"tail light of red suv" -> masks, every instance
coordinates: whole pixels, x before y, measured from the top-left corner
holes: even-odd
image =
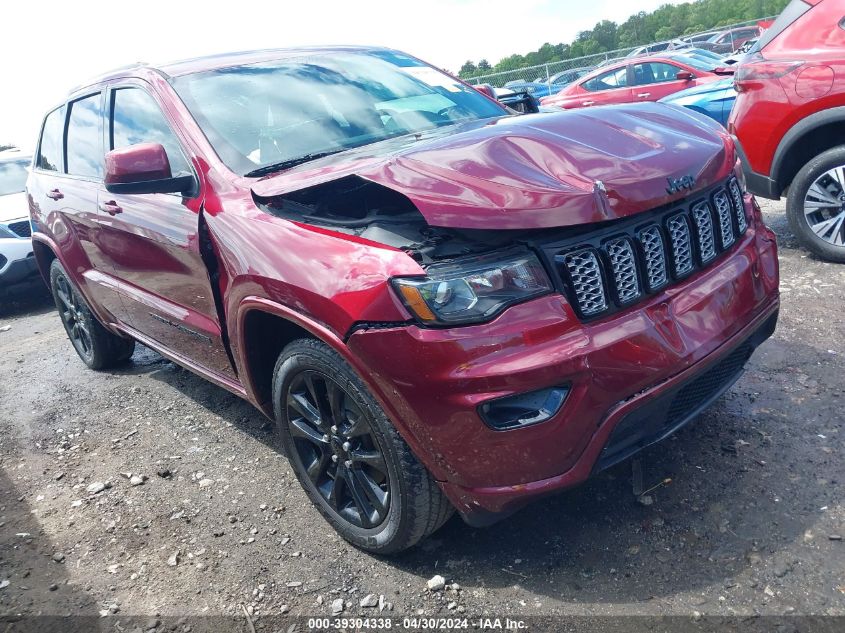
[[[795,71],[804,65],[804,61],[794,60],[767,60],[758,54],[739,66],[735,74],[734,86],[738,92],[744,92],[763,87],[764,82],[783,77]]]

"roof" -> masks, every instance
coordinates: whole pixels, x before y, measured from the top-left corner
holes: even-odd
[[[382,47],[364,46],[314,46],[290,48],[266,49],[215,54],[159,64],[151,64],[140,62],[108,71],[88,80],[70,91],[72,93],[89,86],[109,80],[143,75],[152,72],[168,77],[174,77],[232,66],[251,64],[284,59],[310,54],[350,51],[363,51],[386,50]]]

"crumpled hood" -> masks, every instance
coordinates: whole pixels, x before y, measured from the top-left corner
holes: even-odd
[[[22,192],[0,196],[0,222],[5,223],[10,221],[29,217],[29,209],[26,194]]]
[[[456,228],[489,229],[529,229],[568,226],[624,217],[667,204],[691,194],[686,190],[670,194],[668,180],[692,176],[695,180],[694,190],[703,189],[727,177],[735,163],[732,140],[716,122],[660,104],[648,103],[509,117],[462,126],[451,132],[415,141],[388,142],[319,160],[252,182],[252,190],[259,199],[284,194],[353,174],[391,188],[409,197],[430,225]]]

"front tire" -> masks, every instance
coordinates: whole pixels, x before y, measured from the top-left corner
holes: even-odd
[[[822,153],[811,160],[799,171],[790,186],[787,201],[787,216],[791,227],[802,246],[819,257],[832,262],[845,263],[845,146],[839,146]]]
[[[282,443],[295,473],[309,498],[323,516],[342,537],[361,549],[378,554],[391,554],[409,548],[441,526],[452,514],[453,508],[427,470],[421,465],[362,382],[343,358],[323,342],[312,339],[300,339],[289,344],[281,353],[274,369],[273,392],[274,412]]]
[[[109,368],[127,361],[132,355],[135,344],[134,340],[123,338],[107,330],[95,317],[82,296],[76,289],[58,259],[54,259],[50,267],[51,290],[64,328],[75,350],[84,363],[91,369],[97,370]]]

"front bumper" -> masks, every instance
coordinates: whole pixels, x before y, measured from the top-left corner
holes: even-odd
[[[0,270],[0,288],[6,288],[18,284],[28,282],[39,277],[35,256],[31,253],[23,258],[8,262]]]
[[[778,307],[778,270],[775,237],[763,224],[755,207],[755,220],[738,245],[722,260],[632,308],[594,322],[582,323],[562,296],[554,294],[512,307],[489,324],[445,330],[424,329],[414,326],[356,331],[348,340],[349,348],[369,371],[370,384],[405,437],[464,517],[478,525],[516,509],[532,498],[579,484],[598,468],[612,463],[601,456],[615,428],[633,411],[686,384],[745,341],[756,345],[771,333]],[[534,426],[505,431],[490,430],[478,417],[477,405],[492,399],[564,384],[572,388],[561,410],[549,420]],[[660,439],[660,432],[656,437],[636,437],[633,446]],[[622,460],[631,453],[627,449],[616,455]]]

